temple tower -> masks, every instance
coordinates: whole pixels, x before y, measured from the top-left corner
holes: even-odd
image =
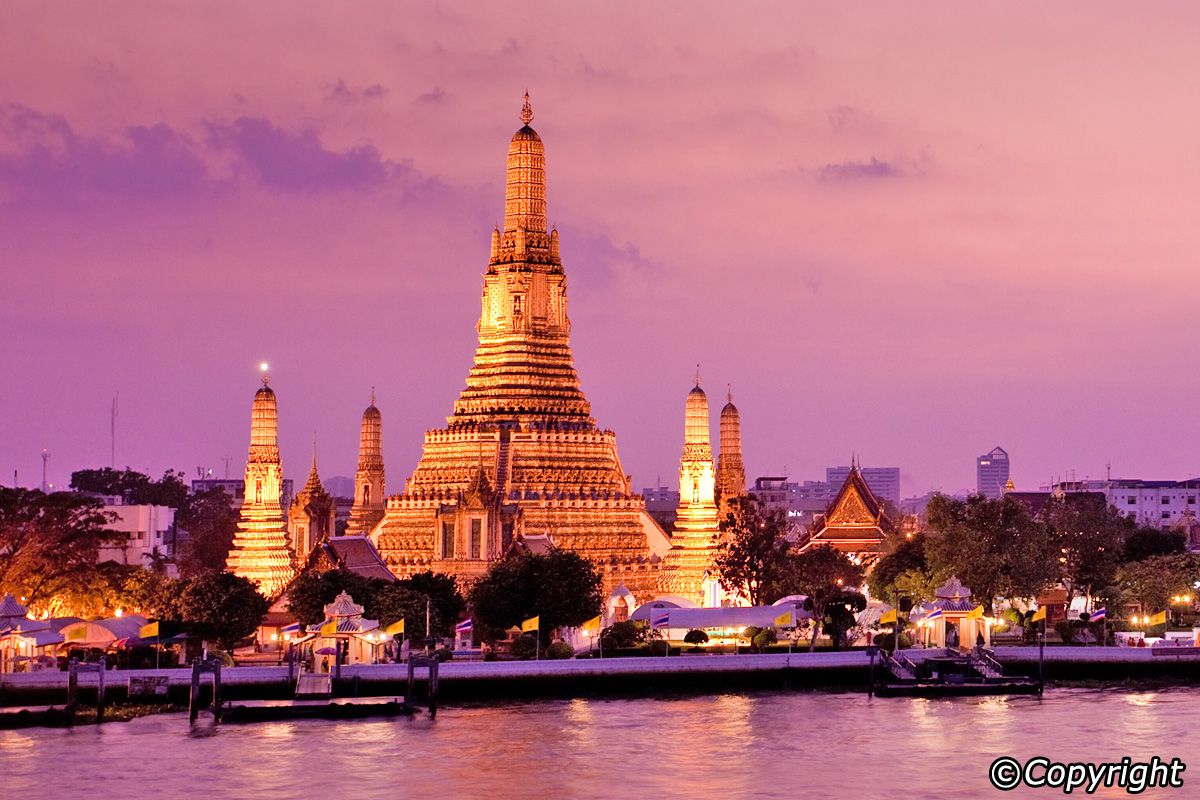
[[[715,495],[715,474],[710,438],[710,423],[707,396],[700,386],[700,377],[697,369],[695,386],[688,394],[685,405],[685,438],[680,467],[680,498],[676,523],[671,540],[671,548],[665,559],[660,580],[660,592],[665,595],[680,596],[702,605],[706,604],[706,581],[712,565],[714,538],[718,532],[718,512]]]
[[[372,391],[371,403],[363,412],[361,425],[359,458],[355,478],[355,495],[346,530],[346,535],[368,535],[384,515],[386,498],[384,464],[382,454],[382,430],[381,413],[375,405],[375,397]]]
[[[315,446],[313,460],[306,484],[293,500],[289,508],[288,525],[291,532],[291,546],[296,559],[296,568],[304,564],[312,548],[333,536],[335,532],[335,501],[323,486],[318,473]]]
[[[469,584],[524,536],[551,536],[556,546],[591,558],[601,570],[606,593],[623,584],[642,601],[654,595],[660,558],[670,548],[666,535],[649,516],[618,459],[615,434],[596,425],[574,366],[569,337],[566,276],[560,254],[558,232],[546,224],[546,163],[542,138],[529,126],[534,116],[526,94],[520,126],[508,144],[503,224],[494,228],[479,303],[478,342],[470,371],[445,428],[427,431],[420,462],[401,493],[388,498],[384,518],[370,533],[391,570],[401,578],[427,569],[452,574]]]
[[[720,450],[717,463],[717,496],[719,503],[719,511],[722,517],[727,512],[729,499],[746,495],[746,478],[741,449],[740,414],[732,399],[731,387],[728,391],[728,400],[720,414]]]
[[[251,438],[245,477],[245,495],[240,519],[227,560],[227,570],[257,583],[261,593],[271,599],[282,590],[293,574],[293,554],[281,505],[282,471],[277,439],[277,402],[264,367],[263,385],[256,393],[253,401]]]

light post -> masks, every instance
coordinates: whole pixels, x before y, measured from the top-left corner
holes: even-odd
[[[1171,597],[1172,605],[1180,607],[1176,614],[1176,624],[1181,626],[1183,623],[1183,610],[1191,606],[1193,597],[1189,594],[1182,594]]]

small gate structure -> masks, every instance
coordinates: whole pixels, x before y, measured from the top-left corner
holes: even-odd
[[[189,721],[195,723],[201,709],[199,701],[202,674],[212,674],[212,693],[209,707],[213,715],[215,721],[219,722],[221,718],[221,662],[219,658],[212,657],[206,659],[198,658],[194,659],[191,679],[189,699]]]
[[[96,705],[97,713],[97,723],[103,722],[105,703],[105,681],[106,663],[102,660],[98,663],[82,663],[72,657],[68,664],[68,682],[66,710],[73,715],[78,703],[78,673],[98,672],[97,697]]]
[[[436,717],[438,701],[439,660],[436,656],[410,655],[408,662],[408,671],[407,692],[405,700],[409,705],[413,704],[415,688],[415,673],[418,666],[428,670],[427,691],[427,701],[430,717]]]

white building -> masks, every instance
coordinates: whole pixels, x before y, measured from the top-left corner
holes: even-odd
[[[175,510],[167,506],[149,505],[125,505],[120,497],[103,497],[105,503],[104,510],[116,514],[118,518],[107,527],[126,534],[125,541],[117,545],[100,549],[98,557],[99,562],[111,561],[125,565],[149,567],[155,553],[164,556],[172,562],[167,564],[168,574],[174,576],[176,572],[174,561],[176,555]]]
[[[1200,479],[1180,481],[1151,481],[1136,479],[1112,479],[1104,480],[1065,481],[1042,487],[1043,491],[1059,494],[1088,491],[1104,493],[1109,505],[1135,520],[1138,525],[1159,528],[1168,528],[1182,521],[1189,513],[1193,519],[1200,515]]]
[[[868,486],[878,499],[889,501],[894,507],[899,508],[901,500],[900,477],[900,467],[864,467],[860,466],[859,471]],[[830,502],[847,480],[851,469],[850,466],[826,467],[826,483],[831,487]]]

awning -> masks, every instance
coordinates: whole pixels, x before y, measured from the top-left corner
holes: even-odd
[[[672,629],[710,629],[760,627],[774,627],[776,619],[790,610],[794,610],[796,620],[809,618],[809,614],[793,604],[784,604],[776,606],[700,608],[683,608],[663,609],[662,613],[668,614],[668,627]]]

